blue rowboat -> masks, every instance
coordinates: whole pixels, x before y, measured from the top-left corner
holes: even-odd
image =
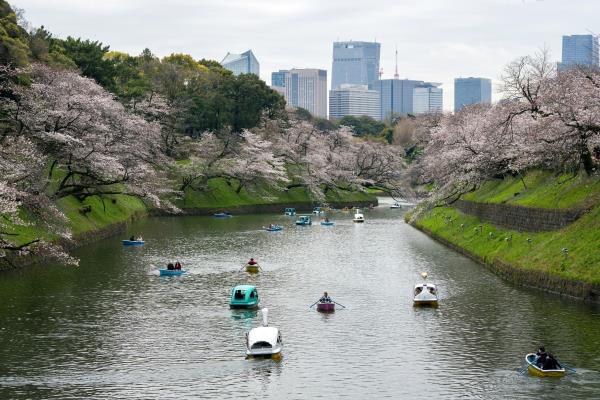
[[[334,224],[334,222],[330,221],[322,221],[321,220],[320,225],[325,226],[333,226]]]
[[[214,212],[213,217],[218,218],[228,218],[233,216],[228,212],[222,212],[220,213],[215,213]]]
[[[257,308],[259,304],[259,298],[257,290],[255,286],[251,285],[238,285],[233,288],[231,294],[230,304],[230,308],[235,308],[250,309]]]
[[[273,225],[275,226],[265,228],[267,232],[268,231],[271,232],[282,231],[283,229],[283,227],[278,225]]]
[[[159,271],[159,275],[162,276],[179,276],[184,274],[188,271],[186,270],[174,270],[164,269],[160,269]]]
[[[145,243],[145,241],[141,240],[122,240],[122,244],[125,246],[137,246],[144,245]]]

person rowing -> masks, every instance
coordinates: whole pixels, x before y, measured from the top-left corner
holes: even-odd
[[[538,367],[541,368],[545,365],[548,354],[545,350],[545,346],[540,346],[537,352],[536,353],[536,358],[535,362]]]
[[[181,270],[182,268],[182,266],[180,262],[178,261],[177,260],[174,266],[174,269],[177,270]]]
[[[324,303],[332,303],[332,299],[331,299],[326,291],[325,291],[323,295],[319,300],[319,302]]]
[[[248,262],[247,264],[250,265],[257,265],[257,262],[253,259],[255,258],[251,258]]]

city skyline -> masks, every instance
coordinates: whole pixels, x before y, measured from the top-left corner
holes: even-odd
[[[206,58],[220,61],[228,51],[236,53],[251,49],[261,63],[261,78],[269,83],[271,72],[284,68],[316,68],[326,70],[331,79],[331,46],[334,41],[376,41],[382,44],[380,64],[384,72],[382,78],[392,78],[394,71],[394,53],[397,46],[400,78],[441,82],[444,90],[444,110],[453,110],[453,81],[455,77],[482,76],[493,80],[495,102],[499,97],[495,90],[505,65],[517,57],[530,54],[544,46],[549,47],[554,61],[560,61],[563,35],[588,34],[598,26],[594,16],[600,11],[600,5],[581,0],[566,2],[559,0],[492,0],[486,1],[460,0],[453,2],[434,0],[417,4],[406,1],[383,1],[376,7],[362,2],[333,0],[324,5],[315,0],[289,3],[260,0],[250,2],[234,0],[225,4],[211,2],[177,0],[166,7],[156,0],[107,1],[91,4],[69,0],[56,0],[51,3],[39,0],[23,0],[11,2],[26,11],[25,16],[33,26],[43,25],[58,37],[71,36],[100,41],[116,50],[138,55],[146,46],[160,57],[173,53],[187,53],[196,58]],[[290,26],[305,27],[301,34]],[[106,24],[106,18],[110,18],[112,24]],[[505,28],[510,20],[510,29]]]

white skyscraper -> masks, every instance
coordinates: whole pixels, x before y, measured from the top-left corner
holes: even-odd
[[[436,87],[441,84],[427,84],[419,87],[415,87],[413,91],[413,111],[415,114],[428,113],[438,113],[443,111],[443,89]]]
[[[318,69],[291,69],[272,73],[272,87],[276,90],[284,94],[286,102],[289,106],[303,108],[309,111],[313,115],[325,118],[327,117],[327,71]]]
[[[334,89],[329,92],[329,113],[330,119],[340,119],[347,115],[356,116],[368,116],[374,119],[379,119],[380,113],[380,99],[379,92],[375,90],[369,90],[366,85],[352,85],[342,84],[338,89]]]

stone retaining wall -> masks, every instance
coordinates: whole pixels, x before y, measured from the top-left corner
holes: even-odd
[[[529,231],[533,232],[557,230],[563,228],[577,220],[587,209],[552,209],[534,208],[515,205],[473,202],[464,200],[459,200],[451,205],[457,209],[466,214],[478,217],[482,220],[489,222],[497,226],[520,231]]]

